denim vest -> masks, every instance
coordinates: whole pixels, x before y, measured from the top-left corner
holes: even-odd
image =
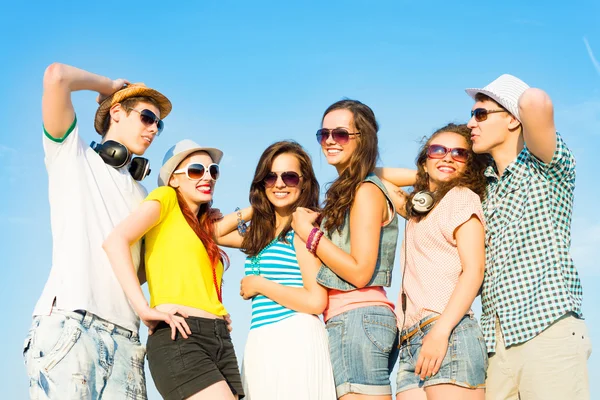
[[[397,218],[394,205],[381,181],[374,173],[370,173],[363,182],[370,182],[376,185],[381,189],[385,196],[393,214],[391,222],[385,226],[381,228],[381,233],[377,260],[373,275],[366,287],[381,286],[389,287],[391,285],[392,271],[395,257],[398,235],[398,218]],[[350,291],[358,288],[342,279],[323,263],[317,275],[317,282],[325,287],[342,291]],[[330,234],[325,230],[325,236],[337,246],[349,254],[350,252],[350,212],[347,211],[343,224],[339,230],[335,230]],[[320,227],[323,228],[325,220]]]

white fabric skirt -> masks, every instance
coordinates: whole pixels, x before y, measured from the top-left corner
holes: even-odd
[[[242,368],[242,381],[247,400],[336,400],[336,393],[328,346],[327,332],[323,323],[314,315],[298,313],[293,316],[278,322],[253,329],[249,333],[245,349]]]

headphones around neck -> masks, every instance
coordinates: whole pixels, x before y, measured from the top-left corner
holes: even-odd
[[[411,200],[411,207],[414,212],[418,214],[425,214],[429,212],[433,208],[434,204],[434,198],[432,193],[427,191],[420,191],[415,194]]]
[[[108,140],[107,142],[101,143],[92,142],[90,146],[102,159],[106,164],[118,169],[130,164],[128,169],[133,179],[137,181],[141,181],[150,174],[151,171],[148,159],[141,157],[132,157],[131,152],[122,144],[112,140]]]
[[[420,215],[426,214],[434,207],[434,200],[433,193],[424,190],[416,193],[411,200],[411,209],[416,213]],[[404,329],[404,323],[406,319],[407,297],[404,287],[406,276],[405,274],[407,258],[407,228],[408,220],[405,220],[404,239],[403,237],[404,247],[404,264],[402,269],[401,292],[401,306],[403,314],[403,319],[401,329]]]

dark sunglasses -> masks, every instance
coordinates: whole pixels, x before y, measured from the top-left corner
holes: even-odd
[[[463,163],[467,162],[469,155],[469,150],[462,148],[453,148],[451,149],[441,145],[433,144],[428,147],[427,152],[427,157],[431,159],[443,159],[450,151],[451,158],[455,161]]]
[[[205,175],[208,170],[211,179],[216,181],[219,177],[220,174],[219,165],[214,163],[211,164],[207,167],[200,163],[190,163],[183,168],[174,171],[173,174],[178,174],[185,173],[189,180],[198,180],[202,179]]]
[[[295,172],[291,171],[286,171],[279,174],[275,172],[269,172],[263,180],[264,185],[268,188],[273,187],[276,183],[279,176],[280,176],[284,184],[289,187],[296,187],[299,185],[301,176]]]
[[[506,110],[500,109],[492,110],[488,110],[484,108],[477,108],[471,111],[471,117],[475,117],[476,122],[481,122],[487,120],[488,116],[488,114],[494,113],[505,112],[509,112]]]
[[[146,126],[150,126],[155,123],[157,124],[157,136],[159,136],[162,131],[164,127],[164,122],[160,119],[151,111],[147,109],[140,110],[132,109],[130,111],[134,111],[140,114],[140,118],[142,123]]]
[[[343,145],[347,144],[350,140],[350,136],[360,135],[360,132],[353,133],[344,128],[327,129],[323,128],[318,130],[316,136],[317,140],[319,144],[324,145],[328,139],[330,135],[337,144]]]

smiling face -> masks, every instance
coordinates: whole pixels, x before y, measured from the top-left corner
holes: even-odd
[[[321,146],[328,163],[336,168],[339,173],[345,169],[349,164],[351,156],[358,146],[357,142],[358,136],[354,135],[350,135],[348,143],[343,145],[338,143],[334,140],[333,135],[329,135],[327,139]],[[338,128],[346,129],[350,133],[356,133],[357,131],[354,124],[352,112],[346,109],[336,109],[326,114],[323,119],[322,128],[332,130]]]
[[[150,111],[160,118],[160,109],[155,105],[148,102],[138,102],[131,110],[127,110],[119,104],[115,104],[110,111],[111,124],[109,130],[105,136],[105,140],[114,140],[124,145],[134,154],[139,155],[143,155],[158,133],[157,123],[146,126],[141,120],[140,113],[133,110],[142,111],[146,109]]]
[[[274,157],[270,172],[277,174],[277,180],[272,187],[265,186],[265,193],[269,202],[273,205],[275,209],[279,214],[284,215],[288,214],[293,206],[299,199],[304,181],[302,175],[300,162],[296,156],[290,153],[284,153]],[[298,185],[294,187],[286,185],[281,176],[282,172],[294,172],[301,177]]]
[[[216,181],[212,179],[211,175],[206,169],[213,161],[208,153],[202,151],[191,154],[187,157],[179,164],[175,170],[185,169],[188,164],[197,163],[204,165],[205,169],[204,176],[199,179],[189,179],[186,173],[173,173],[169,181],[169,186],[177,188],[188,204],[193,204],[199,206],[212,200]]]
[[[429,191],[435,191],[441,182],[447,182],[463,174],[466,168],[466,163],[457,161],[453,159],[449,150],[443,158],[439,159],[433,159],[428,157],[423,165],[425,171],[429,176]],[[452,132],[442,132],[434,136],[430,141],[429,146],[434,145],[440,145],[450,149],[458,148],[465,149],[469,149],[468,143],[464,137],[459,134]]]

